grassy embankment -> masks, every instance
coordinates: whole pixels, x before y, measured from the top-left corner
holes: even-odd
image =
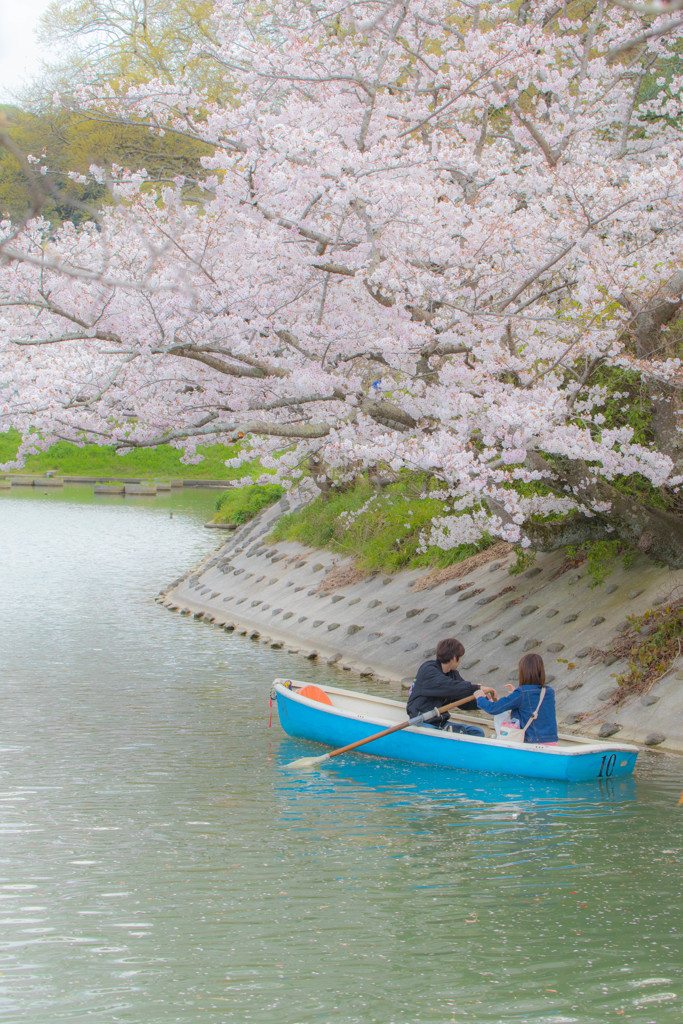
[[[358,480],[352,488],[334,493],[328,498],[319,497],[302,509],[281,518],[271,536],[273,540],[293,540],[312,547],[327,548],[354,559],[359,569],[370,573],[380,571],[389,573],[412,568],[445,568],[491,546],[495,541],[487,536],[476,544],[464,544],[447,549],[435,546],[425,546],[423,539],[428,532],[433,519],[449,514],[449,506],[439,498],[429,496],[430,486],[423,476],[405,473],[397,481],[378,491],[365,480]]]
[[[204,459],[196,465],[185,465],[180,460],[182,453],[167,444],[149,449],[134,449],[119,455],[112,447],[89,445],[79,446],[66,442],[59,442],[48,450],[28,457],[19,473],[29,476],[40,476],[52,470],[57,476],[92,477],[107,479],[130,477],[147,481],[177,479],[197,481],[204,480],[232,481],[252,473],[261,473],[257,463],[246,463],[237,469],[226,467],[225,460],[234,457],[238,451],[235,446],[212,445],[198,448]],[[278,499],[283,492],[278,486],[269,485],[265,487],[254,486],[224,491],[217,500],[215,522],[240,524],[246,522],[265,507]],[[0,436],[0,465],[14,460],[19,446],[19,435],[12,431]]]
[[[333,495],[327,500],[320,497],[302,509],[281,518],[271,536],[272,540],[295,540],[312,547],[325,547],[352,558],[358,568],[367,573],[379,572],[388,573],[417,568],[446,569],[487,548],[492,548],[489,556],[494,557],[493,538],[484,537],[477,545],[465,544],[446,550],[434,546],[424,548],[420,537],[428,531],[433,519],[448,514],[448,506],[439,499],[429,497],[428,486],[422,478],[407,474],[378,494],[367,482],[359,482],[351,489]],[[613,639],[607,650],[597,653],[599,661],[618,656],[628,661],[628,668],[617,677],[618,689],[611,702],[617,706],[628,698],[645,692],[669,671],[679,655],[683,628],[683,601],[672,596],[671,602],[664,607],[651,608],[638,618],[632,616],[624,630]],[[585,562],[594,586],[600,586],[623,557],[618,545],[612,548],[602,543],[586,550],[572,549],[566,565],[576,566]],[[520,548],[509,572],[516,574],[531,564],[534,558]]]
[[[167,479],[172,478],[196,480],[206,479],[227,480],[243,476],[250,471],[249,465],[233,471],[225,466],[225,460],[236,455],[237,448],[220,445],[207,446],[198,449],[205,459],[197,465],[184,465],[180,460],[181,452],[167,444],[148,449],[132,449],[120,455],[111,447],[91,445],[78,446],[67,442],[59,442],[48,450],[28,457],[22,469],[13,471],[28,475],[42,475],[49,471],[55,471],[57,475],[72,476],[92,476],[113,478],[130,477],[149,479]],[[0,465],[15,460],[20,438],[14,431],[0,435]]]

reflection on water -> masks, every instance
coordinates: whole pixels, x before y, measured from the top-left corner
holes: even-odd
[[[0,596],[3,612],[0,646],[0,1020],[18,1024],[121,1022],[125,1024],[314,1024],[413,1024],[630,1021],[675,1024],[681,1016],[679,761],[652,754],[641,756],[635,778],[576,784],[471,774],[347,754],[302,775],[285,767],[311,747],[268,727],[270,679],[279,674],[355,687],[353,679],[163,610],[152,600],[159,589],[214,549],[216,536],[202,529],[214,497],[191,492],[174,497],[175,505],[82,502],[78,493],[57,497],[0,497]]]
[[[585,807],[595,801],[600,808],[610,803],[635,799],[636,785],[633,776],[615,779],[597,779],[582,783],[528,778],[505,777],[493,774],[467,772],[400,762],[389,763],[386,759],[365,755],[342,755],[333,761],[324,762],[313,769],[299,770],[288,766],[312,747],[302,741],[288,737],[280,745],[277,758],[284,773],[294,779],[304,779],[303,785],[309,793],[311,779],[319,784],[323,793],[332,785],[335,791],[348,785],[366,787],[382,792],[385,796],[394,793],[399,804],[411,806],[424,800],[426,793],[435,804],[465,804],[513,813],[518,809],[529,809],[555,804],[563,813],[576,802]]]

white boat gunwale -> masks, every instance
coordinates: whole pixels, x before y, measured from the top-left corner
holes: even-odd
[[[325,684],[314,684],[282,677],[274,679],[272,686],[275,691],[279,685],[282,692],[290,698],[313,708],[323,708],[327,714],[378,725],[378,729],[390,727],[405,720],[407,716],[405,704],[393,699],[340,688]],[[608,751],[638,752],[638,746],[621,742],[606,742],[575,734],[558,734],[558,745],[524,743],[521,748],[526,753],[540,753],[566,757]],[[363,715],[350,708],[324,704],[296,692],[307,685],[316,685],[327,694],[347,699],[354,703],[367,703],[386,707],[395,713],[389,718],[383,718],[379,715]],[[427,734],[435,740],[462,742],[494,747],[511,746],[495,737],[481,737],[435,730],[427,725],[407,727],[406,731]],[[450,716],[463,723],[492,728],[492,724],[465,713],[454,714]]]

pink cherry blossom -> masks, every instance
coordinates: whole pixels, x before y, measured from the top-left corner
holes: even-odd
[[[665,346],[666,326],[682,304],[683,139],[681,132],[680,30],[666,14],[644,22],[628,5],[605,5],[600,20],[541,0],[532,5],[425,0],[247,5],[218,0],[213,10],[220,42],[214,58],[231,84],[234,103],[221,107],[188,88],[157,81],[81,94],[82,103],[212,144],[202,181],[153,183],[142,168],[90,169],[95,182],[109,181],[112,197],[96,220],[55,229],[42,220],[0,225],[0,429],[16,426],[26,437],[20,455],[61,438],[136,446],[170,442],[197,462],[197,444],[245,437],[242,460],[258,457],[286,483],[295,484],[313,453],[334,474],[347,476],[373,465],[428,471],[440,480],[455,513],[435,522],[430,542],[448,547],[489,534],[528,544],[531,517],[576,513],[626,530],[609,487],[628,476],[671,491],[681,485],[680,445],[673,444],[682,364]],[[675,425],[639,441],[627,424],[607,427],[607,389],[600,367],[633,374],[658,402],[658,422]],[[530,497],[518,484],[548,484]]]

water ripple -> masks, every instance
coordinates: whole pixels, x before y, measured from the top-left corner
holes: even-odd
[[[576,785],[453,772],[350,755],[304,778],[285,767],[311,747],[268,728],[270,680],[277,674],[360,687],[360,681],[167,612],[152,601],[157,590],[209,553],[217,538],[200,527],[211,500],[184,494],[171,520],[167,506],[92,505],[66,493],[62,498],[0,498],[0,599],[5,613],[0,645],[3,721],[0,787],[0,1020],[13,1024],[170,1024],[453,1024],[586,1024],[615,1019],[637,1024],[678,1024],[680,1017],[680,782],[678,761],[645,755],[634,779]]]

